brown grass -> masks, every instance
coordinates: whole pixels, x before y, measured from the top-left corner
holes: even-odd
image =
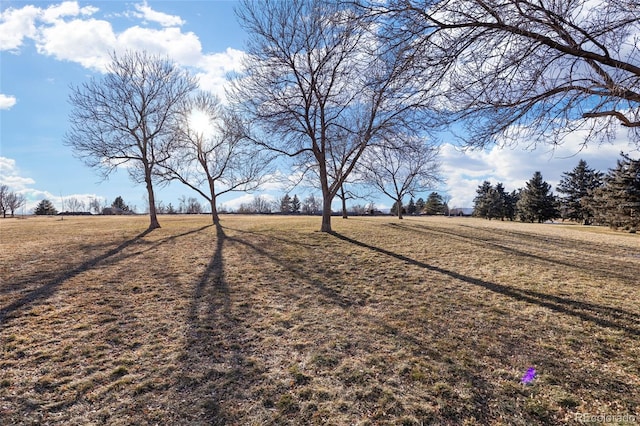
[[[539,225],[445,218],[368,218],[334,219],[335,234],[318,233],[319,218],[226,216],[220,229],[210,226],[206,216],[161,217],[162,228],[145,234],[146,217],[35,218],[0,221],[0,424],[191,424],[452,424],[528,425],[577,423],[576,413],[640,416],[640,237],[581,226]],[[531,385],[522,385],[519,380],[530,365],[539,373]]]

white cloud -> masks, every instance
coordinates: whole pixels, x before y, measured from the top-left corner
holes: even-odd
[[[77,1],[66,1],[56,5],[50,6],[42,12],[41,17],[42,20],[47,23],[54,23],[64,17],[70,16],[74,17],[80,15],[90,16],[100,9],[90,6],[81,8]]]
[[[52,56],[60,60],[66,60],[79,63],[86,68],[99,70],[103,69],[110,59],[109,55],[116,44],[116,38],[110,23],[106,21],[91,19],[85,20],[75,19],[68,22],[60,21],[50,27],[42,27],[36,45],[38,52],[45,55]]]
[[[223,52],[203,55],[198,63],[196,64],[201,71],[196,74],[199,80],[201,88],[215,94],[224,101],[225,97],[224,89],[227,83],[226,77],[229,73],[242,71],[242,63],[245,56],[245,52],[232,48],[228,48]]]
[[[17,101],[15,97],[10,95],[7,95],[0,93],[0,110],[8,110],[15,105]]]
[[[178,28],[166,28],[158,30],[135,26],[127,29],[117,36],[117,41],[114,45],[114,49],[119,51],[132,50],[145,50],[151,53],[169,56],[173,60],[182,65],[190,66],[197,65],[202,56],[202,46],[197,36],[193,32],[184,33]]]
[[[35,20],[41,13],[40,9],[32,5],[28,5],[20,9],[9,8],[0,13],[0,52],[5,50],[14,51],[20,48],[25,37],[34,37],[37,32],[35,24]]]
[[[27,186],[36,183],[33,179],[26,177],[20,176],[21,173],[17,167],[15,160],[5,157],[0,157],[0,184],[7,185],[11,191],[21,191],[27,188]]]
[[[110,54],[115,51],[121,53],[128,50],[145,50],[153,54],[166,55],[179,64],[192,70],[199,79],[201,88],[214,93],[224,100],[224,87],[227,83],[227,73],[241,71],[244,52],[229,47],[224,52],[204,53],[199,37],[192,32],[183,32],[177,27],[185,22],[180,17],[155,11],[145,2],[134,5],[136,11],[123,14],[141,20],[143,25],[134,25],[117,32],[109,21],[95,17],[97,8],[91,6],[81,7],[77,1],[66,1],[46,8],[27,6],[20,9],[9,9],[3,13],[0,22],[0,47],[4,50],[19,50],[25,38],[33,40],[39,53],[63,61],[76,62],[88,69],[104,72],[110,60]],[[160,23],[164,28],[158,29],[145,27],[144,22]]]
[[[146,21],[156,22],[165,27],[180,26],[186,22],[181,18],[179,16],[171,15],[156,11],[150,8],[145,0],[142,4],[137,4],[133,7],[139,12],[134,12],[133,15]]]

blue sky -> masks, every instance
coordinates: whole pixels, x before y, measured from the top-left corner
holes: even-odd
[[[125,171],[119,171],[105,181],[73,155],[71,149],[62,143],[68,124],[70,86],[76,86],[92,76],[99,76],[112,51],[142,49],[169,56],[198,75],[202,87],[217,93],[223,93],[224,77],[228,72],[239,70],[246,36],[236,21],[233,1],[73,1],[63,2],[2,0],[0,4],[0,182],[28,197],[27,212],[44,197],[61,207],[61,199],[74,198],[85,201],[98,198],[109,204],[119,195],[143,212],[145,191],[144,186],[130,181]],[[638,157],[637,148],[623,140],[623,133],[615,143],[602,146],[591,146],[581,150],[582,134],[576,131],[562,146],[552,150],[544,146],[534,150],[489,148],[481,151],[461,152],[450,138],[443,137],[441,151],[442,172],[446,182],[435,190],[448,194],[450,207],[471,207],[476,187],[484,180],[502,182],[507,190],[521,188],[535,171],[541,171],[545,180],[555,187],[563,172],[572,170],[582,157],[591,167],[604,171],[614,166],[621,150]],[[157,199],[176,206],[180,196],[197,196],[190,189],[177,183],[157,189]],[[234,208],[254,195],[230,194],[221,200],[226,207]],[[266,185],[261,194],[272,199],[282,196],[284,189],[277,183]],[[373,200],[380,209],[388,208],[392,202],[382,196]],[[292,191],[302,197],[310,193],[321,193],[307,188],[297,188]]]

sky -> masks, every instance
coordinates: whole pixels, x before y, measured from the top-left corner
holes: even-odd
[[[71,107],[68,101],[71,89],[93,77],[100,77],[111,53],[137,49],[168,56],[197,75],[201,87],[220,95],[224,93],[225,75],[240,70],[246,36],[235,17],[235,1],[206,0],[192,1],[68,1],[62,2],[1,0],[0,5],[0,183],[8,186],[10,190],[24,194],[28,201],[22,212],[29,213],[38,202],[47,198],[61,211],[65,200],[72,198],[88,203],[93,198],[108,206],[118,195],[140,212],[145,211],[146,192],[144,185],[131,182],[125,170],[118,170],[106,180],[82,162],[63,141],[69,126],[68,118]],[[612,144],[581,146],[583,135],[575,131],[561,146],[554,148],[541,146],[528,150],[526,140],[516,148],[489,147],[483,150],[463,151],[453,138],[445,134],[441,140],[440,162],[444,182],[433,189],[448,198],[450,207],[472,207],[476,188],[485,180],[495,183],[502,182],[507,191],[523,187],[537,170],[554,189],[565,172],[571,171],[582,158],[594,169],[605,171],[615,166],[621,150],[638,158],[638,147],[625,141],[623,132]],[[236,209],[242,202],[248,202],[257,194],[271,200],[281,198],[286,190],[302,199],[310,194],[320,195],[320,191],[307,187],[287,188],[274,181],[255,194],[231,193],[219,200],[227,209]],[[156,188],[156,200],[178,206],[180,197],[199,197],[192,190],[178,183]],[[382,195],[365,200],[355,200],[351,204],[366,204],[372,200],[380,210],[388,209],[393,201]],[[429,191],[415,197],[428,198]],[[284,166],[279,174],[286,175],[288,170]]]

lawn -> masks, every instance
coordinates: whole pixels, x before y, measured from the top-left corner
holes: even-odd
[[[640,236],[591,227],[510,223],[464,218],[334,218],[334,234],[319,233],[319,217],[222,216],[222,228],[211,226],[209,216],[160,216],[162,228],[146,233],[147,217],[55,217],[0,220],[0,424],[216,425],[279,424],[383,425],[503,425],[572,424],[601,419],[629,425],[640,420]],[[520,383],[529,367],[537,369],[531,384]]]

